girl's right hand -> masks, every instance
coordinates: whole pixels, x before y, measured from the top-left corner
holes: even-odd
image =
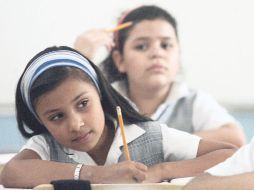
[[[92,180],[96,183],[139,183],[143,182],[146,178],[146,173],[148,169],[144,164],[132,161],[126,161],[115,164],[106,166],[100,166],[96,168],[97,172],[95,172],[94,180]]]
[[[114,45],[113,38],[113,33],[105,29],[93,29],[83,33],[77,37],[74,44],[74,48],[90,59],[93,59],[97,50],[101,47],[105,46],[109,51]]]

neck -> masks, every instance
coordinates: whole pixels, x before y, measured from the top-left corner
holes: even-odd
[[[135,103],[138,108],[140,113],[143,114],[147,115],[145,116],[150,116],[154,113],[161,103],[163,103],[168,96],[169,93],[172,85],[168,85],[163,88],[153,89],[148,89],[150,90],[139,88],[134,88],[130,86],[129,87],[129,98]]]

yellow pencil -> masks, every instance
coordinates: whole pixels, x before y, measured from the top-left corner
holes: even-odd
[[[118,105],[116,108],[118,117],[119,124],[121,131],[122,138],[124,147],[124,152],[126,160],[130,160],[128,161],[132,160],[130,158],[128,147],[126,140],[124,129],[123,119],[122,116],[121,109]]]
[[[127,22],[123,23],[111,29],[108,29],[109,32],[115,32],[123,29],[128,27],[132,25],[132,22]]]

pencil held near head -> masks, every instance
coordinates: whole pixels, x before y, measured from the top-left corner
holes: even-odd
[[[107,51],[110,51],[115,45],[113,38],[113,33],[126,28],[132,25],[132,22],[127,22],[120,24],[115,27],[107,29],[93,29],[85,32],[79,35],[76,39],[74,43],[74,48],[93,61],[96,57],[97,51],[102,48],[106,46]]]
[[[110,32],[115,32],[126,28],[132,25],[132,22],[126,22],[121,24],[120,24],[115,27],[111,29],[106,30]]]
[[[122,138],[124,147],[124,152],[126,160],[130,160],[128,161],[132,160],[130,158],[128,147],[126,140],[126,138],[124,128],[123,120],[121,110],[122,109],[118,106],[116,107],[117,113],[119,124],[121,131]]]

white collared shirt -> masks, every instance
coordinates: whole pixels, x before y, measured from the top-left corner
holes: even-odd
[[[181,160],[192,159],[196,157],[199,145],[200,138],[194,135],[184,132],[170,128],[163,124],[161,124],[162,136],[162,141],[164,156],[164,160],[168,160],[173,161]],[[23,146],[21,150],[25,149],[29,149],[34,151],[40,156],[42,160],[50,160],[50,154],[49,147],[42,135],[36,135],[29,139],[25,145]],[[114,139],[111,146],[106,159],[105,165],[116,164],[118,160],[122,153],[120,148],[123,144],[119,128],[117,128]],[[66,151],[73,154],[69,156],[74,160],[79,163],[83,163],[87,165],[97,165],[93,159],[85,152],[67,149]],[[125,126],[126,139],[127,143],[129,143],[137,138],[147,132],[135,124],[130,125]]]
[[[204,131],[205,130],[218,128],[226,124],[231,123],[237,123],[237,121],[229,114],[225,108],[218,104],[218,102],[212,97],[206,93],[202,91],[198,90],[193,105],[193,109],[192,124],[194,132]],[[185,83],[176,81],[173,83],[169,94],[165,101],[161,104],[151,116],[152,120],[158,120],[159,122],[159,117],[162,113],[166,111],[166,109],[170,104],[174,104],[182,98],[191,95],[191,91]],[[111,85],[123,96],[127,99],[136,110],[138,110],[137,105],[128,98],[128,94],[126,86],[123,81],[117,81]],[[238,123],[239,127],[241,125]]]

